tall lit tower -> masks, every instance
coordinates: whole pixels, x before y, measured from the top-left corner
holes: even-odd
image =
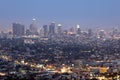
[[[62,31],[62,26],[63,25],[59,24],[58,23],[57,30],[58,35],[61,35]]]
[[[55,33],[55,22],[52,22],[49,26],[49,33],[50,35],[54,35]]]
[[[79,34],[80,36],[81,32],[80,25],[77,25],[77,34]]]
[[[37,35],[38,33],[36,26],[36,19],[34,17],[32,20],[32,24],[30,24],[30,31],[32,35]]]
[[[44,37],[47,37],[48,33],[48,26],[46,25],[43,26]]]

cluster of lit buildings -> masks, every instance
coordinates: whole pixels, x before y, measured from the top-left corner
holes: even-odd
[[[2,30],[0,36],[2,38],[6,37],[9,38],[25,37],[35,37],[44,38],[42,37],[52,38],[56,36],[59,37],[66,35],[79,36],[85,36],[87,35],[89,37],[93,36],[93,35],[97,37],[98,38],[110,38],[119,39],[120,37],[120,31],[119,33],[118,29],[113,28],[115,29],[112,30],[108,32],[107,32],[104,30],[100,30],[96,32],[93,32],[92,29],[88,29],[88,31],[85,31],[81,30],[81,29],[80,25],[76,25],[76,26],[71,28],[67,30],[66,28],[64,31],[64,27],[60,24],[57,25],[57,27],[54,21],[49,25],[44,25],[39,29],[37,25],[36,24],[36,19],[33,19],[31,24],[30,25],[28,29],[23,25],[19,23],[13,23],[12,26],[12,31],[8,32],[9,33],[4,33]]]

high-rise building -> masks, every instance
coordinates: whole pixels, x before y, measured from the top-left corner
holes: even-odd
[[[77,34],[80,35],[81,33],[80,25],[77,25]]]
[[[31,35],[37,35],[38,33],[36,26],[36,19],[33,19],[32,22],[32,24],[30,24],[30,29]]]
[[[39,36],[42,37],[48,37],[44,35],[44,28],[40,28],[39,31]]]
[[[63,25],[59,24],[58,23],[57,30],[58,35],[61,35],[62,31],[62,26]]]
[[[47,37],[48,33],[48,26],[46,25],[43,26],[44,37]]]
[[[12,30],[13,28],[13,36],[23,36],[25,31],[25,26],[18,23],[13,23]]]
[[[49,33],[50,35],[54,35],[55,33],[55,22],[52,22],[49,26]]]

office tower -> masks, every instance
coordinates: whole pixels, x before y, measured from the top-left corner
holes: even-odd
[[[77,25],[77,34],[80,35],[81,33],[80,25]]]
[[[47,37],[48,33],[48,26],[46,25],[44,25],[43,28],[44,37]]]
[[[55,22],[52,22],[49,26],[49,33],[50,35],[54,35],[55,33]]]
[[[38,35],[38,32],[36,26],[36,19],[33,19],[32,22],[32,24],[30,24],[30,29],[31,35]]]
[[[48,35],[47,34],[44,35],[44,28],[40,28],[39,31],[39,35],[40,37],[47,37]],[[47,35],[47,36],[44,36],[46,35]]]
[[[13,23],[12,30],[13,28],[13,36],[23,36],[25,31],[25,26],[18,23]]]
[[[61,35],[62,33],[62,26],[63,25],[59,24],[58,23],[57,30],[58,35]]]
[[[0,38],[6,38],[6,33],[5,35],[4,31],[1,31],[0,36]]]

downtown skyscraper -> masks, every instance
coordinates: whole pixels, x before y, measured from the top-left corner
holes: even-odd
[[[13,23],[12,26],[13,36],[23,36],[25,32],[25,26],[20,24],[21,23]]]
[[[54,35],[55,33],[55,22],[52,22],[49,26],[49,35]]]

